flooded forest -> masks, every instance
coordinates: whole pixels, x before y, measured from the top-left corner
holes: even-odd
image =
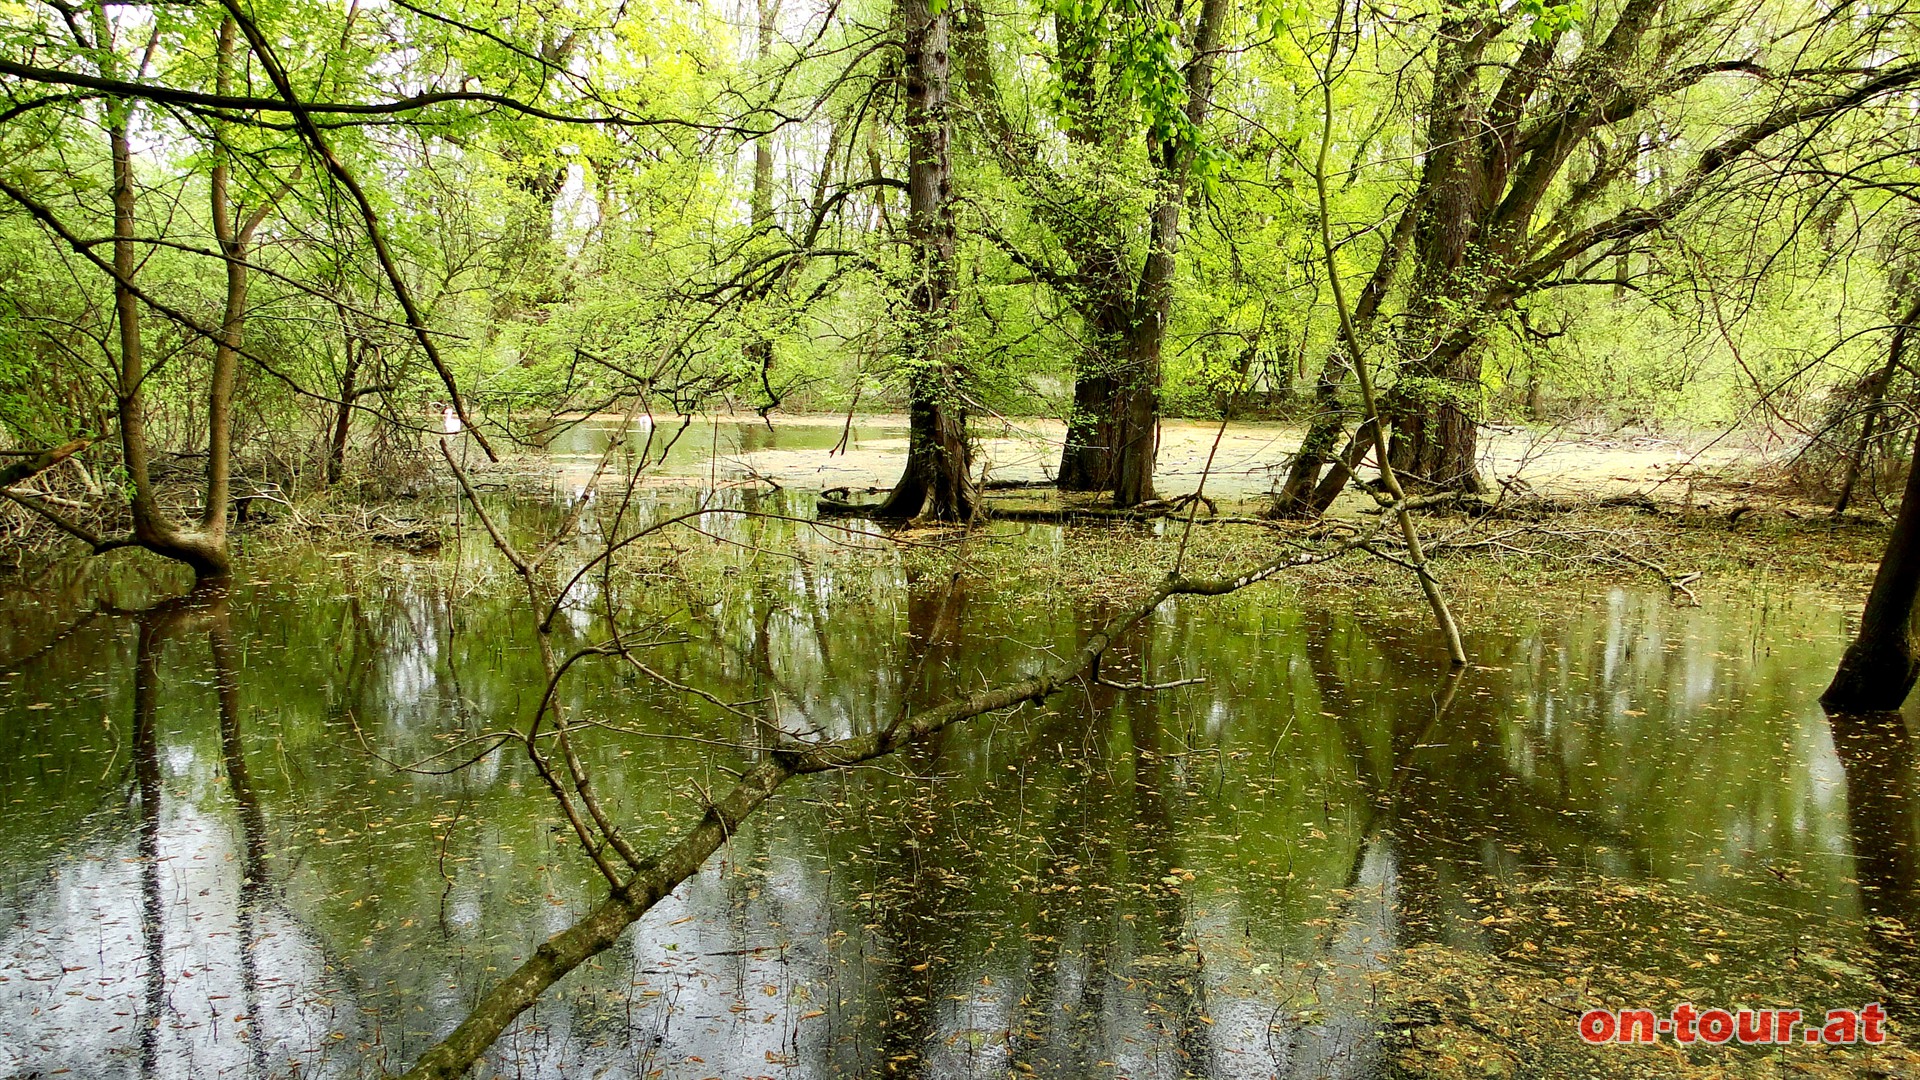
[[[1920,29],[1898,0],[0,0],[0,1080],[1009,1078],[1365,1080],[1920,1079],[1920,732],[1905,711],[1920,661]]]

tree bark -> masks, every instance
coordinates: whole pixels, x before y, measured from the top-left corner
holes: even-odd
[[[1056,481],[1062,491],[1095,492],[1112,490],[1123,404],[1116,396],[1118,374],[1126,362],[1126,342],[1135,318],[1136,281],[1128,265],[1124,226],[1108,208],[1097,203],[1091,208],[1070,207],[1052,223],[1075,266],[1070,289],[1080,313],[1085,341],[1074,362],[1073,400]],[[1064,7],[1055,9],[1054,26],[1061,95],[1067,106],[1066,136],[1082,152],[1117,157],[1123,150],[1124,134],[1102,92],[1100,69],[1106,45],[1098,25]],[[1038,205],[1055,206],[1049,197]]]
[[[1476,334],[1463,341],[1442,346],[1440,355],[1407,364],[1388,408],[1393,430],[1390,452],[1395,470],[1433,488],[1481,493],[1486,489],[1478,473],[1476,404],[1481,390]]]
[[[773,187],[774,159],[771,133],[754,139],[754,164],[750,202],[750,231],[757,238],[773,227]],[[762,415],[781,403],[771,387],[771,372],[774,360],[774,343],[771,334],[763,333],[755,336],[746,346],[747,360],[759,376],[768,400]],[[756,59],[765,64],[771,54],[779,0],[758,0]]]
[[[1111,489],[1113,431],[1112,412],[1113,391],[1111,378],[1094,367],[1100,360],[1084,355],[1076,363],[1073,407],[1068,419],[1056,485],[1062,491],[1095,492]]]
[[[922,514],[938,520],[963,521],[973,517],[975,501],[960,384],[955,333],[954,261],[956,241],[951,188],[949,83],[950,65],[950,4],[934,0],[901,0],[899,10],[904,36],[905,117],[908,153],[908,233],[918,274],[908,296],[910,312],[905,344],[910,400],[909,452],[902,477],[876,512],[881,516],[907,518]]]
[[[249,280],[248,260],[252,236],[265,214],[264,207],[248,218],[229,204],[230,155],[221,140],[223,132],[216,127],[213,166],[210,181],[210,213],[224,262],[226,292],[223,315],[209,379],[208,412],[208,456],[205,497],[199,530],[207,543],[226,550],[227,511],[230,505],[232,401],[245,322]],[[220,25],[216,61],[216,93],[229,93],[236,29],[233,19],[227,17]]]
[[[1482,15],[1451,20],[1441,29],[1425,140],[1427,153],[1420,180],[1425,193],[1412,236],[1415,270],[1407,313],[1401,378],[1388,398],[1392,467],[1403,479],[1440,487],[1460,483],[1476,491],[1474,426],[1468,407],[1479,395],[1477,352],[1452,342],[1461,318],[1471,318],[1471,272],[1486,238],[1484,219],[1498,201],[1510,161],[1501,135],[1488,142],[1481,137],[1490,117],[1478,91],[1477,63],[1496,33]]]
[[[1149,147],[1156,162],[1160,192],[1151,217],[1149,248],[1141,274],[1122,370],[1115,386],[1116,429],[1113,440],[1114,505],[1124,509],[1155,498],[1153,482],[1159,439],[1159,395],[1162,353],[1172,306],[1173,283],[1180,237],[1181,220],[1197,146],[1165,143],[1150,134]],[[1211,105],[1214,61],[1229,10],[1228,0],[1203,0],[1195,28],[1187,70],[1186,116],[1195,134],[1205,125]]]
[[[1074,396],[1056,482],[1062,491],[1095,492],[1114,489],[1115,450],[1120,417],[1116,415],[1116,379],[1134,316],[1134,280],[1127,266],[1125,252],[1107,235],[1079,235],[1071,245],[1078,268],[1074,287],[1081,310],[1085,342],[1075,361]]]
[[[1329,351],[1315,384],[1315,409],[1301,445],[1290,464],[1288,476],[1267,512],[1273,518],[1318,517],[1330,506],[1359,457],[1348,458],[1347,454],[1329,458],[1345,426],[1348,411],[1340,402],[1339,392],[1348,372],[1347,351],[1337,347]],[[1404,209],[1356,303],[1353,318],[1357,332],[1367,340],[1375,316],[1393,284],[1414,231],[1420,205],[1416,199]],[[1324,499],[1319,494],[1332,479],[1321,480],[1321,470],[1331,462],[1339,476],[1338,483]],[[1359,456],[1364,456],[1364,441],[1356,435],[1348,446],[1363,446]]]
[[[1126,509],[1156,497],[1153,482],[1159,439],[1159,389],[1163,344],[1171,306],[1172,281],[1179,238],[1181,202],[1184,197],[1184,182],[1164,191],[1152,214],[1149,251],[1140,278],[1133,319],[1121,355],[1121,362],[1113,386],[1112,477],[1114,506]]]
[[[93,440],[88,437],[70,441],[60,446],[24,458],[16,463],[0,468],[0,488],[10,487],[31,478],[64,462],[91,446]]]
[[[1914,463],[1910,466],[1902,502],[1864,609],[1858,633],[1844,655],[1834,678],[1820,700],[1829,712],[1852,713],[1891,711],[1900,708],[1920,674],[1920,612],[1916,612],[1915,598],[1920,595],[1920,441],[1916,441]]]
[[[167,518],[158,501],[152,481],[143,389],[145,381],[141,304],[133,285],[140,261],[136,239],[137,196],[129,134],[131,107],[124,99],[109,98],[105,106],[112,172],[114,304],[120,354],[116,374],[116,405],[124,464],[133,488],[130,504],[135,542],[149,551],[189,565],[200,582],[225,578],[232,570],[223,529],[217,536],[183,530]],[[96,14],[96,33],[105,51],[111,32],[103,9]]]
[[[1063,178],[1042,163],[1037,137],[1017,132],[999,102],[987,50],[984,19],[976,4],[968,4],[960,27],[963,74],[974,105],[986,121],[991,148],[1007,171],[1034,189],[1036,212],[1074,264],[1071,272],[1041,272],[1079,310],[1085,341],[1074,362],[1074,392],[1056,483],[1064,491],[1115,491],[1115,504],[1126,507],[1153,497],[1152,477],[1158,438],[1160,360],[1170,311],[1181,216],[1195,148],[1147,134],[1148,149],[1158,188],[1146,221],[1137,226],[1097,192],[1089,196],[1063,196]],[[1053,26],[1066,140],[1074,150],[1106,162],[1124,155],[1138,129],[1114,91],[1124,73],[1115,71],[1104,14],[1082,19],[1069,8],[1056,9]],[[1186,71],[1186,114],[1194,129],[1203,124],[1210,108],[1214,59],[1228,11],[1226,0],[1207,0],[1200,5]],[[1129,259],[1130,233],[1142,225],[1149,238],[1145,260]],[[1016,255],[1024,266],[1039,262]]]

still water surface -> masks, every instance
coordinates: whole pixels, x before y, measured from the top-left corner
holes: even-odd
[[[1371,1076],[1386,1053],[1375,980],[1402,950],[1436,946],[1509,958],[1555,977],[1593,965],[1645,973],[1660,993],[1731,1003],[1784,986],[1782,973],[1827,964],[1826,986],[1902,1000],[1915,893],[1911,750],[1900,728],[1834,731],[1814,703],[1843,641],[1845,614],[1826,599],[1774,589],[1679,609],[1661,592],[1627,589],[1469,605],[1474,667],[1453,682],[1412,598],[1278,588],[1172,605],[1106,667],[1115,680],[1207,680],[1154,694],[1095,686],[1010,717],[983,718],[882,767],[792,783],[709,867],[526,1016],[489,1056],[485,1076],[1005,1076],[1011,1066],[1055,1076]],[[79,563],[12,589],[0,635],[0,1076],[355,1077],[403,1066],[458,1020],[480,990],[597,897],[596,885],[524,755],[503,751],[446,774],[393,768],[527,719],[542,685],[528,617],[472,536],[435,557],[318,549],[256,558],[226,600],[161,603],[140,572]],[[652,615],[650,663],[673,678],[770,712],[788,732],[852,733],[1033,663],[1109,612],[915,578],[898,558],[838,554],[834,537],[792,524],[731,522],[690,540],[782,569],[633,583],[624,601]],[[613,667],[582,664],[563,692],[579,716],[624,726],[587,740],[589,767],[644,851],[698,816],[696,797],[752,753],[685,739],[751,742],[750,724]],[[1075,536],[1031,526],[1002,539],[1075,560]],[[600,634],[592,579],[566,606],[577,641]],[[756,539],[799,562],[724,546]],[[804,502],[767,495],[759,507],[804,512]]]

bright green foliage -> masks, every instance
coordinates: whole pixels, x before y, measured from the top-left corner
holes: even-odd
[[[905,247],[899,50],[890,5],[779,6],[763,56],[750,19],[721,4],[433,0],[366,6],[276,0],[245,8],[375,210],[376,223],[463,390],[486,412],[528,431],[557,409],[894,408],[901,402],[901,300],[915,270]],[[940,0],[956,29],[953,65],[960,359],[975,408],[1058,415],[1089,340],[1083,270],[1088,236],[1130,269],[1146,257],[1145,219],[1164,183],[1154,153],[1191,162],[1160,403],[1175,414],[1296,410],[1334,339],[1300,148],[1318,135],[1316,99],[1332,26],[1360,40],[1336,79],[1331,215],[1348,292],[1357,293],[1420,176],[1438,26],[1446,19],[1493,34],[1486,69],[1499,72],[1537,44],[1566,59],[1615,22],[1630,1],[1473,7],[1431,0],[1389,12],[1280,0],[1236,7],[1215,60],[1216,107],[1201,125],[1186,110],[1196,3],[1048,0],[982,9]],[[206,205],[212,166],[230,160],[235,203],[271,207],[257,239],[238,421],[242,437],[270,444],[294,484],[314,472],[342,394],[355,392],[354,436],[432,424],[447,392],[408,327],[359,214],[291,123],[261,60],[239,41],[228,104],[215,103],[222,5],[75,7],[0,2],[0,77],[0,177],[90,243],[112,232],[105,122],[111,112],[132,118],[155,436],[166,450],[192,447],[224,281]],[[1873,369],[1913,270],[1897,258],[1911,224],[1910,112],[1891,94],[1767,141],[1659,229],[1575,266],[1490,318],[1482,333],[1482,420],[1592,415],[1662,421],[1787,423],[1803,436],[1829,414],[1824,395]],[[1797,93],[1799,71],[1897,70],[1912,38],[1899,13],[1878,13],[1858,29],[1805,27],[1801,4],[1768,2],[1740,16],[1764,45],[1727,46],[1716,73],[1660,95],[1576,148],[1540,213],[1543,223],[1584,184],[1605,187],[1564,229],[1671,196],[1710,145]],[[0,425],[14,446],[113,431],[108,373],[117,357],[109,277],[14,199],[0,200]],[[753,225],[755,144],[770,148],[769,224]],[[1655,20],[1733,17],[1678,1],[1657,7]],[[127,79],[146,88],[117,98],[84,80]],[[1382,310],[1398,311],[1410,285],[1403,274]],[[1659,68],[1618,72],[1623,85],[1644,85]],[[345,113],[421,95],[419,106]]]

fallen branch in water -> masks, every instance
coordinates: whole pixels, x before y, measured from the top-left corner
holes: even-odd
[[[708,800],[702,820],[662,853],[640,861],[632,875],[611,888],[610,895],[568,927],[544,941],[524,963],[486,993],[453,1032],[425,1052],[401,1080],[451,1080],[464,1074],[523,1011],[535,1004],[545,991],[587,960],[613,946],[624,931],[686,879],[698,872],[708,859],[783,783],[796,776],[853,767],[923,740],[957,722],[1031,702],[1039,703],[1094,671],[1101,656],[1119,638],[1176,595],[1227,595],[1295,568],[1332,561],[1365,542],[1357,538],[1324,549],[1292,551],[1235,576],[1203,579],[1171,578],[1160,584],[1139,605],[1089,636],[1074,654],[1020,680],[944,703],[875,732],[823,742],[797,742],[770,748],[767,759],[750,769],[726,795]]]

